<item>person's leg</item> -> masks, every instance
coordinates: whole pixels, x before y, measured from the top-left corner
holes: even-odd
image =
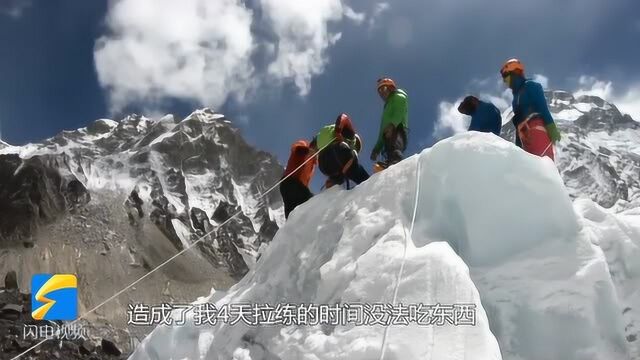
[[[554,160],[554,154],[552,142],[547,132],[542,119],[534,118],[528,121],[528,127],[524,128],[522,142],[524,150],[532,154],[543,157],[547,156]]]
[[[291,190],[291,183],[290,178],[286,179],[280,184],[279,189],[283,200],[284,206],[285,218],[289,218],[289,214],[295,207],[295,203],[294,196]]]
[[[313,195],[309,189],[296,178],[288,178],[280,184],[280,191],[283,199],[285,210],[285,218],[288,218],[291,211],[292,211],[298,206],[304,203],[310,199]]]
[[[402,126],[398,127],[395,127],[387,132],[387,137],[386,135],[384,139],[385,145],[385,154],[387,161],[388,165],[395,164],[403,159],[403,153],[406,148],[406,133],[403,127]]]
[[[367,171],[358,163],[356,158],[356,160],[348,171],[347,176],[350,179],[359,184],[365,181],[369,178],[369,175]]]
[[[359,164],[358,160],[357,153],[351,149],[347,145],[343,143],[337,150],[337,155],[339,160],[342,165],[343,163],[342,173],[349,179],[359,184],[369,178],[369,175],[365,169]]]
[[[330,145],[320,152],[318,156],[318,163],[320,171],[328,178],[325,187],[328,188],[334,185],[344,183],[344,177],[342,173],[342,169],[343,165],[340,160],[339,151],[341,146],[340,143],[335,143]]]

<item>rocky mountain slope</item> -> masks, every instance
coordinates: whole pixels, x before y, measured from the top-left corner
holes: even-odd
[[[557,164],[571,197],[587,196],[604,207],[622,210],[640,206],[640,124],[628,115],[621,113],[615,105],[595,96],[576,96],[564,91],[547,91],[545,94],[553,116],[563,137],[557,148]],[[503,136],[513,142],[514,127],[508,122],[503,130]],[[508,121],[508,113],[502,119]]]
[[[103,119],[96,121],[88,127],[72,131],[65,131],[39,144],[30,144],[20,147],[6,147],[0,151],[3,161],[14,165],[6,167],[7,181],[22,182],[19,176],[9,180],[10,176],[24,158],[32,162],[44,162],[51,168],[59,172],[65,186],[74,186],[92,191],[123,193],[128,197],[124,204],[132,226],[139,227],[145,222],[153,223],[180,250],[211,230],[213,225],[221,223],[236,212],[240,212],[222,232],[211,237],[200,248],[203,255],[215,266],[222,267],[232,276],[241,277],[256,256],[261,244],[270,240],[282,219],[282,203],[278,196],[270,196],[259,202],[258,197],[269,186],[279,179],[282,169],[273,156],[250,147],[223,116],[205,109],[195,112],[180,122],[169,116],[156,121],[140,116],[132,115],[119,122]],[[51,186],[61,186],[60,179],[54,184],[44,184],[36,193],[45,197],[52,193]],[[36,178],[48,180],[58,175],[48,174]],[[13,236],[24,237],[11,229],[7,229]],[[19,216],[29,220],[35,216]]]
[[[199,244],[88,317],[91,322],[108,322],[120,329],[128,328],[128,334],[121,335],[119,344],[126,352],[151,329],[127,326],[127,308],[129,304],[188,303],[211,288],[226,289],[244,275],[253,264],[263,244],[270,241],[284,219],[281,200],[277,194],[258,199],[265,189],[278,181],[283,169],[272,155],[254,149],[243,140],[238,130],[221,115],[204,108],[181,120],[168,116],[158,120],[132,115],[118,122],[101,118],[85,128],[63,132],[40,143],[16,147],[8,145],[0,148],[0,275],[16,270],[20,289],[29,289],[31,274],[43,272],[61,272],[78,274],[81,315],[205,235]],[[238,212],[222,229],[214,227]]]

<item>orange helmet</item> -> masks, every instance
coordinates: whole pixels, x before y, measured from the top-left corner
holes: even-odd
[[[514,72],[523,75],[525,70],[524,66],[520,60],[514,58],[506,61],[502,67],[500,71],[501,75],[504,77],[508,74]]]
[[[396,88],[396,85],[394,81],[390,78],[381,78],[377,80],[377,88],[379,91],[381,87],[386,86],[390,87],[394,89]]]

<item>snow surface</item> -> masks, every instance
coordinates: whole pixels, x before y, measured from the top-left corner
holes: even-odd
[[[628,129],[626,130],[619,130],[609,134],[604,131],[592,132],[588,133],[587,138],[588,141],[602,147],[615,152],[617,151],[633,153],[640,155],[640,131]]]
[[[584,114],[580,111],[576,109],[566,109],[552,114],[552,115],[555,119],[567,121],[574,121]]]
[[[576,100],[575,96],[566,92],[560,91],[553,91],[548,94],[551,98],[549,103],[550,107],[550,111],[553,117],[557,121],[561,121],[572,122],[577,120],[582,116],[590,113],[594,110],[602,110],[606,111],[612,109],[612,105],[601,99],[603,104],[599,105],[592,101],[594,99],[589,97],[585,98],[580,97]]]
[[[296,209],[249,274],[225,294],[213,293],[197,302],[211,302],[219,306],[237,303],[319,303],[392,303],[398,271],[404,262],[404,271],[398,286],[397,304],[476,304],[477,326],[390,326],[385,359],[422,359],[467,360],[484,359],[535,360],[541,359],[588,360],[622,359],[639,358],[640,354],[624,338],[638,331],[640,283],[640,213],[613,214],[582,198],[573,205],[552,160],[532,156],[494,135],[471,132],[452,137],[380,173],[350,191],[332,187]],[[193,312],[186,325],[173,327],[160,326],[143,342],[130,359],[314,359],[379,359],[383,338],[384,326],[274,326],[252,327],[244,325],[193,326]],[[415,228],[409,237],[416,194],[416,178],[420,181]]]

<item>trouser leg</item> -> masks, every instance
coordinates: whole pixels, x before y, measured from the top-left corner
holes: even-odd
[[[384,137],[385,143],[385,156],[387,160],[388,164],[394,164],[402,160],[404,156],[403,153],[405,151],[407,144],[407,137],[406,130],[401,126],[396,127],[387,132],[388,135]]]
[[[280,184],[280,192],[282,196],[284,204],[285,212],[285,218],[288,218],[290,212],[298,206],[309,200],[313,195],[307,186],[306,186],[297,179],[289,177]]]
[[[544,126],[544,121],[539,118],[533,118],[528,120],[527,124],[523,125],[519,131],[523,149],[532,154],[543,157],[546,156],[554,160],[554,151],[552,142]]]

